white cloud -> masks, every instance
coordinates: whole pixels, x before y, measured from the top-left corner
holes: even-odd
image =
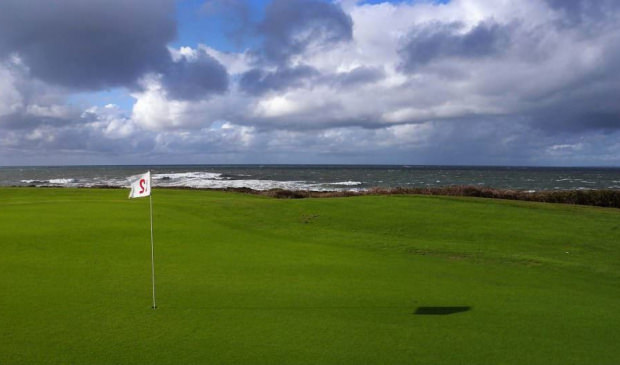
[[[125,111],[121,109],[115,104],[108,104],[103,107],[92,107],[88,109],[83,113],[82,117],[87,119],[90,116],[94,117],[92,121],[88,122],[84,122],[84,124],[96,130],[107,138],[115,139],[119,139],[131,137],[142,132],[142,129],[132,120],[127,116]]]
[[[199,44],[198,48],[214,58],[226,67],[229,73],[234,74],[239,74],[248,71],[251,67],[251,61],[250,57],[246,52],[242,53],[238,53],[222,52],[208,46],[204,44]]]
[[[23,100],[22,96],[15,86],[16,78],[10,69],[4,67],[0,63],[0,116],[15,113],[23,106]]]
[[[72,109],[65,105],[46,105],[42,106],[37,104],[32,104],[27,106],[25,113],[33,117],[56,118],[68,118],[72,113]]]
[[[280,117],[304,111],[304,106],[300,103],[295,102],[285,95],[278,95],[264,99],[258,102],[256,109],[255,114],[259,116],[268,118],[273,117]]]
[[[144,90],[132,94],[136,101],[133,107],[132,118],[137,124],[147,129],[156,130],[178,126],[183,121],[179,119],[178,110],[183,108],[183,104],[187,102],[168,100],[166,97],[165,91],[161,85],[160,81],[156,75],[149,75],[141,81]]]

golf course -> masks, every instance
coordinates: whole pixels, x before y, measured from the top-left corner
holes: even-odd
[[[476,198],[406,195],[384,195],[337,198],[281,199],[231,192],[195,190],[156,189],[152,190],[157,308],[152,308],[151,260],[149,199],[127,199],[127,189],[0,188],[0,364],[543,364],[620,364],[620,209]]]

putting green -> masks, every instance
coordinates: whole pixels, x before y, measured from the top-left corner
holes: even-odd
[[[151,309],[151,279],[148,199],[127,200],[128,190],[4,188],[0,190],[0,364],[182,364],[199,363],[306,364],[344,363],[359,364],[618,364],[620,358],[620,210],[599,208],[480,199],[419,196],[368,196],[351,198],[280,200],[234,193],[180,190],[153,191],[158,310]]]

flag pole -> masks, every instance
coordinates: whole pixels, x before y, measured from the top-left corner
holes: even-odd
[[[153,218],[152,195],[152,190],[151,181],[149,181],[149,187],[151,191],[149,195],[150,207],[150,222],[151,244],[151,248],[152,270],[152,285],[153,299],[153,303],[152,308],[155,309],[157,308],[156,304],[155,283],[155,276],[154,255],[153,232]],[[150,170],[149,175],[150,177]]]

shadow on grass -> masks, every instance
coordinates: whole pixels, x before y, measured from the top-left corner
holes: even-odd
[[[316,311],[330,310],[388,310],[407,311],[411,307],[401,306],[279,306],[275,305],[273,306],[198,306],[200,307],[192,306],[185,307],[173,306],[165,306],[165,309],[171,309],[175,310],[184,309],[193,309],[216,310],[227,310],[252,311],[256,310],[265,311],[279,311],[310,310],[318,310]]]
[[[423,307],[418,307],[414,313],[416,315],[448,315],[463,312],[470,311],[472,307],[468,306],[421,306]]]
[[[286,311],[309,310],[313,311],[336,310],[367,310],[392,310],[399,311],[406,310],[408,307],[400,306],[276,306],[278,305],[270,306],[202,306],[198,307],[192,306],[186,307],[170,306],[166,306],[165,309],[179,310],[180,309],[225,310],[252,311]],[[447,315],[469,311],[473,308],[470,306],[421,306],[416,308],[413,314],[418,315]]]

